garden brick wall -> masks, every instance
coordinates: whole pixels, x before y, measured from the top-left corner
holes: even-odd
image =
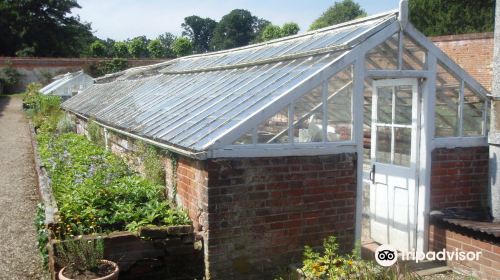
[[[456,250],[466,252],[482,252],[478,261],[461,261],[455,260],[451,261],[447,261],[447,265],[451,267],[456,271],[481,279],[485,279],[489,280],[500,279],[500,245],[497,238],[484,234],[470,230],[461,228],[456,226],[446,225],[440,222],[436,222],[429,225],[429,251],[440,251],[444,248],[448,251],[453,252]]]
[[[493,33],[474,33],[470,34],[454,35],[446,36],[430,37],[430,39],[450,57],[469,73],[487,89],[491,91],[492,83],[493,40]]]
[[[465,207],[470,208],[487,206],[488,184],[488,157],[489,159],[488,147],[472,147],[468,148],[456,148],[452,149],[440,148],[433,150],[432,155],[431,184],[431,203],[430,210],[452,207]]]
[[[110,60],[112,59],[100,58],[51,58],[29,57],[0,57],[0,69],[7,66],[8,63],[11,63],[13,67],[17,69],[22,75],[19,82],[15,88],[15,92],[22,92],[28,84],[34,82],[47,83],[47,77],[49,77],[70,72],[74,72],[83,69],[87,71],[91,65],[96,65],[101,62]],[[163,62],[166,60],[154,59],[127,59],[129,66],[132,67],[143,66]]]

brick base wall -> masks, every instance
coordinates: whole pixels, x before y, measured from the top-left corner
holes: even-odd
[[[477,232],[438,222],[433,223],[429,226],[429,251],[440,251],[445,248],[448,252],[454,252],[457,250],[461,252],[481,252],[478,261],[459,261],[457,260],[447,261],[447,265],[451,267],[456,271],[481,279],[486,279],[491,280],[496,279],[500,279],[500,246],[499,239]]]
[[[261,279],[275,275],[276,269],[301,260],[304,245],[320,246],[324,237],[336,235],[343,251],[351,250],[354,243],[356,184],[356,154],[341,154],[328,156],[208,160],[208,212],[209,226],[207,246],[211,277],[215,279]]]
[[[432,153],[431,185],[430,190],[431,205],[430,210],[452,207],[464,207],[468,208],[477,207],[487,207],[488,183],[488,160],[489,156],[488,147],[471,147],[469,148],[457,148],[451,149],[441,148],[435,149]]]

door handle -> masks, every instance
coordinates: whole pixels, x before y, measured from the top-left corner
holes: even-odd
[[[369,177],[373,185],[375,182],[375,163],[374,165],[373,163],[372,168],[369,174]]]

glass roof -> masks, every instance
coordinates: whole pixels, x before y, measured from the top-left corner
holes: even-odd
[[[125,71],[118,75],[113,75],[113,79],[104,79],[63,103],[64,109],[89,117],[113,127],[156,141],[191,151],[205,151],[228,131],[243,125],[246,118],[262,109],[300,83],[332,62],[365,38],[396,20],[396,13],[392,12],[373,17],[269,42],[210,54],[189,56],[151,67]]]

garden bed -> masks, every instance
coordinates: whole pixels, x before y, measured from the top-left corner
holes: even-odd
[[[191,279],[203,273],[203,258],[201,241],[195,241],[190,221],[186,213],[175,207],[166,199],[164,187],[150,182],[130,170],[122,159],[90,141],[83,136],[68,131],[72,128],[60,129],[61,123],[65,122],[64,116],[60,116],[56,125],[52,121],[43,122],[36,132],[33,127],[31,132],[39,190],[44,205],[39,211],[37,223],[42,254],[47,254],[48,266],[53,278],[60,269],[56,244],[80,235],[85,239],[104,238],[104,257],[118,263],[120,267],[120,279],[165,279]],[[47,247],[42,245],[47,242]]]

